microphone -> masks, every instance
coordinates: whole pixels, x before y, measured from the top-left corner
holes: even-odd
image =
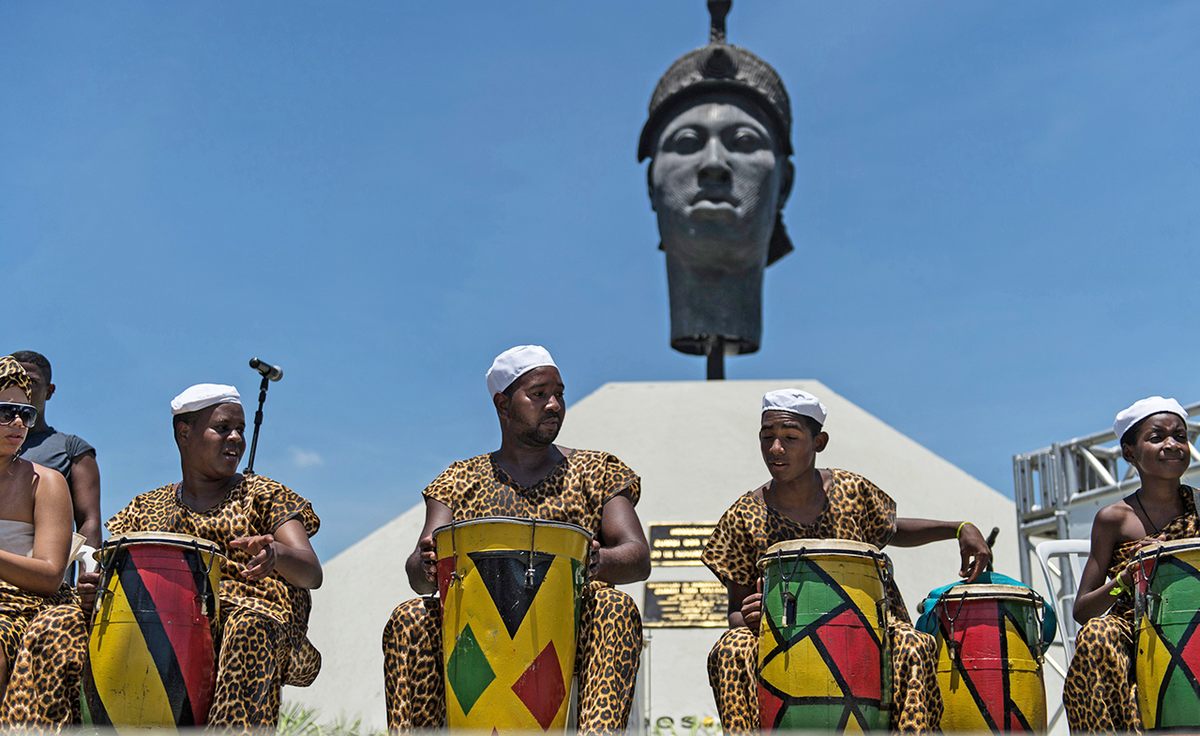
[[[283,368],[273,365],[254,357],[250,359],[249,366],[259,372],[265,378],[271,381],[279,381],[283,376]]]

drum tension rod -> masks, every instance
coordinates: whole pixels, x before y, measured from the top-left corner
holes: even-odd
[[[527,557],[527,568],[525,572],[525,585],[526,589],[532,589],[534,586],[534,581],[535,571],[533,563],[535,542],[536,524],[536,519],[532,519],[530,526],[530,546]]]

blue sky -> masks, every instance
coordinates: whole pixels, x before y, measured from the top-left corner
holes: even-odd
[[[0,252],[10,276],[3,351],[32,348],[51,356],[60,390],[49,406],[50,421],[99,447],[106,515],[137,493],[178,477],[166,403],[181,387],[202,380],[236,383],[251,398],[258,383],[244,361],[256,354],[285,366],[285,380],[273,386],[257,466],[312,498],[325,522],[316,549],[330,556],[415,503],[424,484],[452,460],[495,447],[499,435],[481,375],[497,351],[522,341],[546,344],[564,368],[570,400],[611,381],[702,378],[703,361],[669,351],[665,270],[635,148],[652,85],[675,57],[707,40],[703,1],[600,3],[7,3],[0,6]],[[778,68],[793,99],[797,181],[784,215],[798,250],[767,271],[763,350],[728,362],[730,378],[815,378],[994,487],[1011,495],[1011,455],[1108,426],[1116,410],[1149,392],[1200,400],[1190,305],[1200,228],[1199,5],[1192,3],[802,2],[738,0],[729,20],[729,36]]]

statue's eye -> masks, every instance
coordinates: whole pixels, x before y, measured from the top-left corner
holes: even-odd
[[[697,131],[689,128],[685,128],[678,131],[672,136],[671,143],[671,148],[677,153],[693,153],[701,149],[703,142],[701,137]]]
[[[745,152],[757,150],[761,148],[765,145],[765,139],[758,132],[748,128],[738,128],[733,132],[730,142],[730,146],[731,150]]]

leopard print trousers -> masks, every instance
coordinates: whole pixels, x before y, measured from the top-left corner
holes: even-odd
[[[11,661],[9,684],[0,708],[0,726],[22,730],[57,730],[79,722],[80,683],[87,652],[87,622],[84,613],[76,602],[47,607],[35,615],[24,632],[15,658]]]
[[[943,705],[937,681],[936,658],[936,640],[905,622],[892,622],[887,629],[891,647],[893,694],[892,728],[899,733],[931,733],[939,728]],[[723,729],[730,734],[755,734],[760,729],[757,688],[758,635],[745,626],[725,631],[713,647],[708,658],[709,679]]]
[[[287,628],[272,619],[241,608],[223,609],[216,689],[208,721],[210,727],[242,732],[278,725],[281,685],[309,682],[316,676],[307,654],[301,663],[296,657]],[[46,728],[80,723],[80,683],[88,648],[88,626],[86,616],[77,604],[54,606],[39,613],[28,626],[10,676],[9,689],[0,708],[0,725]],[[319,654],[314,665],[319,669]]]
[[[1077,635],[1075,652],[1068,669],[1063,692],[1063,701],[1070,729],[1074,733],[1141,733],[1143,728],[1137,703],[1136,683],[1133,674],[1134,630],[1131,622],[1126,617],[1116,614],[1090,619]]]
[[[611,734],[625,731],[632,704],[642,645],[641,618],[635,603],[628,595],[606,584],[591,582],[585,592],[581,615],[577,668],[579,680],[579,734]],[[385,695],[389,730],[396,732],[442,728],[445,724],[445,697],[441,666],[441,624],[437,600],[418,598],[400,604],[392,613],[383,633]]]

